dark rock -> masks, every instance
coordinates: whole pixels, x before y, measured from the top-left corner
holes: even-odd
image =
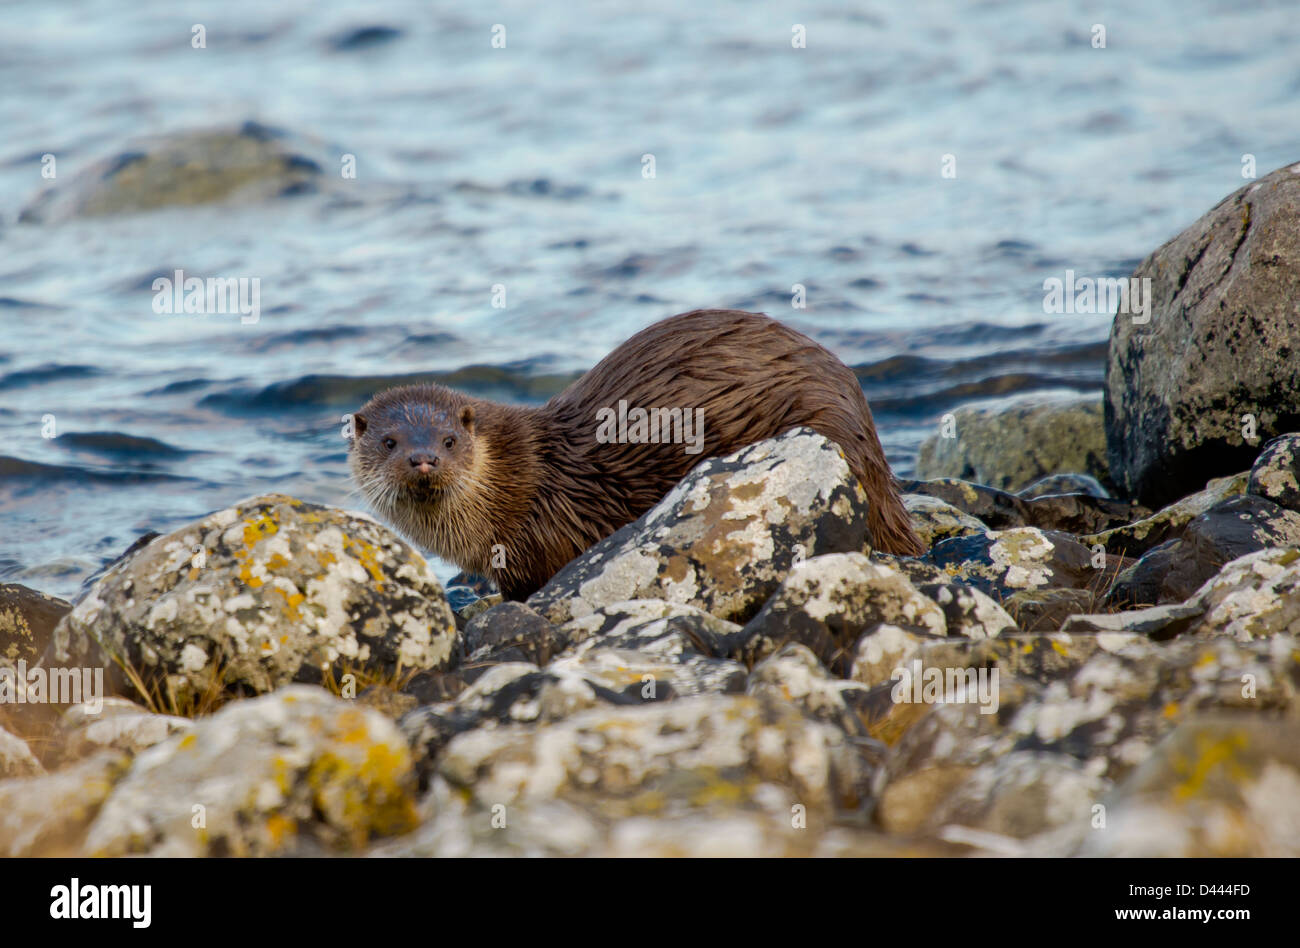
[[[1004,601],[1019,591],[1047,587],[1086,589],[1099,589],[1116,564],[1116,558],[1103,556],[1096,562],[1098,554],[1064,533],[1033,528],[1016,528],[978,536],[960,537],[942,541],[920,559],[946,571],[955,579],[979,589],[998,601]]]
[[[1290,510],[1300,512],[1300,434],[1286,434],[1278,437],[1267,443],[1252,467],[1246,489],[1247,494],[1266,498]]]
[[[1300,428],[1300,374],[1296,368],[1300,345],[1300,325],[1295,308],[1300,286],[1300,164],[1277,170],[1228,196],[1188,229],[1152,253],[1133,273],[1134,280],[1150,279],[1149,322],[1137,323],[1133,314],[1118,313],[1111,330],[1106,378],[1105,419],[1111,477],[1125,493],[1150,506],[1162,506],[1200,487],[1210,478],[1245,469],[1255,458],[1263,441]],[[1254,440],[1245,440],[1245,414],[1254,416]]]
[[[1072,473],[1060,473],[1046,475],[1016,492],[1017,496],[1026,499],[1055,494],[1081,494],[1104,499],[1110,497],[1109,491],[1094,477],[1086,474]]]
[[[1114,607],[1155,605],[1186,600],[1231,560],[1271,547],[1294,547],[1300,545],[1300,513],[1287,510],[1265,498],[1248,495],[1224,501],[1192,520],[1178,539],[1168,541],[1149,551],[1137,562],[1119,574],[1106,598],[1107,604]]]

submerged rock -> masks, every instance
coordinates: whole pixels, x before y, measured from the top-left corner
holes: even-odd
[[[1300,377],[1293,366],[1300,349],[1300,321],[1296,320],[1295,301],[1300,282],[1300,164],[1277,170],[1229,195],[1193,225],[1148,256],[1131,275],[1133,280],[1150,280],[1149,320],[1141,323],[1128,313],[1117,314],[1111,330],[1106,377],[1106,429],[1111,476],[1125,493],[1153,506],[1167,504],[1214,478],[1248,467],[1268,438],[1300,428]]]
[[[454,619],[435,577],[421,556],[381,524],[362,516],[273,494],[247,500],[152,541],[134,556],[113,566],[55,629],[54,658],[61,663],[112,662],[127,666],[143,685],[182,706],[213,690],[261,694],[290,681],[319,682],[332,666],[380,676],[394,675],[401,669],[437,669],[449,662],[456,633]]]
[[[869,549],[866,496],[838,447],[810,429],[800,428],[744,448],[727,457],[704,460],[653,509],[588,550],[565,567],[528,601],[528,605],[552,623],[565,623],[614,602],[638,599],[661,599],[697,607],[723,620],[743,622],[752,616],[780,583],[797,557]]]
[[[191,206],[237,201],[249,203],[302,192],[324,180],[323,156],[317,147],[309,157],[305,143],[291,141],[286,133],[250,121],[237,128],[182,132],[141,141],[121,153],[97,163],[41,192],[19,215],[22,222],[51,222],[69,219],[144,212],[171,206]]]

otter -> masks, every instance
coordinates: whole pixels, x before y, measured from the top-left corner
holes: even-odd
[[[354,414],[349,466],[359,489],[376,511],[410,540],[465,570],[491,577],[507,600],[525,600],[578,554],[648,511],[702,459],[725,454],[804,425],[839,445],[869,497],[868,520],[876,549],[913,556],[922,552],[876,432],[868,403],[854,373],[826,348],[766,315],[732,310],[699,310],[663,319],[630,338],[569,387],[540,407],[505,405],[465,395],[438,385],[409,385],[382,391]],[[625,424],[629,407],[681,409],[680,418],[700,422],[691,443],[626,443],[609,437],[615,412]]]

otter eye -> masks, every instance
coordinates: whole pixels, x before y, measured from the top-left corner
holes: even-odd
[[[397,443],[392,437],[384,439],[383,443],[386,449],[391,451],[396,447]]]
[[[444,447],[449,450],[453,448],[455,444],[456,440],[454,437],[448,436],[444,441]]]

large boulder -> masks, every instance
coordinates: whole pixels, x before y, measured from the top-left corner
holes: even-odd
[[[829,553],[869,550],[871,544],[866,494],[837,446],[812,430],[802,427],[746,447],[725,457],[705,460],[663,498],[657,506],[574,559],[528,600],[528,605],[551,623],[564,623],[616,602],[638,599],[660,599],[693,606],[727,621],[744,622],[754,615],[799,558]]]
[[[1230,195],[1197,222],[1150,255],[1133,273],[1133,280],[1150,280],[1148,315],[1118,313],[1112,326],[1106,375],[1105,420],[1111,477],[1124,491],[1151,506],[1160,506],[1201,487],[1209,478],[1248,468],[1266,439],[1300,428],[1300,240],[1300,163],[1276,171]],[[1254,439],[1246,439],[1251,428],[1244,415],[1254,416]]]
[[[406,670],[439,669],[451,661],[456,625],[438,581],[422,557],[391,531],[368,517],[273,494],[247,500],[158,538],[111,568],[54,630],[52,656],[56,664],[104,664],[123,668],[135,689],[170,697],[181,710],[212,690],[262,694],[290,681],[320,682],[334,669],[382,678]]]

